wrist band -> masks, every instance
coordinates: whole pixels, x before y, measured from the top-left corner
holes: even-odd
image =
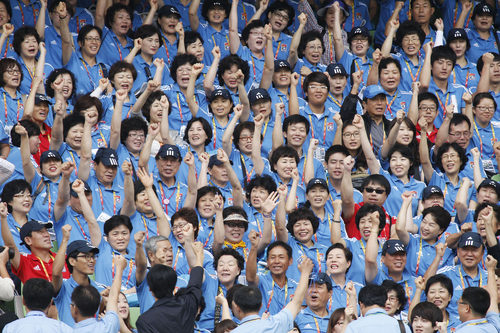
[[[331,220],[336,223],[341,223],[341,221],[339,220]]]
[[[267,214],[262,214],[264,218],[271,218],[272,216],[272,214],[266,215]]]

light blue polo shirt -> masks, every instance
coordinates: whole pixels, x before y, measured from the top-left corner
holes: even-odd
[[[28,332],[33,332],[43,327],[44,332],[51,332],[70,333],[74,332],[72,328],[66,324],[60,321],[47,317],[44,312],[40,311],[29,311],[24,318],[20,319],[14,321],[9,323],[4,327],[3,332],[9,333]]]
[[[233,163],[232,167],[236,174],[239,180],[242,187],[245,188],[245,180],[248,184],[248,176],[251,179],[256,176],[253,159],[245,154],[240,153],[240,151],[234,148],[229,158]],[[264,169],[260,175],[270,175],[271,173],[269,162],[266,158],[263,158],[264,165]],[[244,172],[247,175],[244,178]],[[271,141],[272,144],[272,140],[267,140]],[[245,168],[245,172],[243,168]],[[271,136],[271,134],[268,135]]]
[[[384,116],[389,120],[396,118],[397,112],[402,109],[406,114],[409,109],[412,97],[412,93],[402,91],[401,84],[396,91],[395,94],[391,95],[386,92],[387,102],[387,106],[385,111]]]
[[[489,311],[484,320],[483,318],[479,319],[471,320],[464,322],[456,327],[455,331],[461,333],[497,333],[500,326],[500,322],[499,315],[493,311]],[[485,319],[487,322],[485,323]]]
[[[13,58],[13,59],[17,58],[17,54],[14,50],[13,45],[14,35],[12,32],[7,38],[1,50],[0,51],[0,59],[7,58]]]
[[[8,226],[14,240],[14,242],[21,253],[29,254],[32,252],[25,246],[27,245],[20,245],[23,240],[21,240],[20,235],[20,231],[21,227],[15,220],[12,214],[8,214],[7,217]],[[1,244],[4,245],[3,239],[2,237]],[[29,221],[29,216],[28,219]]]
[[[487,40],[483,39],[479,34],[475,28],[466,28],[465,31],[472,47],[466,52],[466,56],[468,60],[476,64],[478,60],[485,53],[490,52],[494,52],[498,53],[498,47],[496,44],[496,40],[494,36],[495,31],[491,28],[489,36]]]
[[[195,167],[195,176],[197,181],[201,171],[202,162],[199,160],[199,156],[197,152],[188,145],[180,145],[178,147],[182,157],[185,157],[188,152],[190,152],[193,154]],[[176,175],[176,179],[183,183],[188,184],[189,166],[182,161],[179,169]],[[210,147],[210,144],[205,147],[208,148]]]
[[[297,91],[298,97],[302,98],[306,98],[305,93],[303,89],[303,84],[305,77],[306,76],[301,75],[301,67],[305,67],[309,69],[313,72],[319,72],[323,73],[326,72],[327,67],[319,62],[315,65],[311,63],[304,57],[303,58],[299,58],[295,66],[294,71],[294,72],[299,74],[299,85],[297,85]]]
[[[211,276],[205,269],[205,278],[202,284],[202,289],[206,304],[205,310],[200,314],[200,319],[197,323],[197,327],[212,331],[214,328],[215,311],[216,305],[215,298],[218,294],[219,288],[221,289],[224,296],[227,294],[227,290],[225,286],[221,284],[216,276]]]
[[[147,281],[147,274],[144,279],[138,286],[136,281],[136,288],[139,304],[140,309],[140,313],[142,314],[151,308],[155,302],[155,299],[150,290]],[[178,289],[187,287],[189,279],[189,275],[178,275],[176,284],[175,289],[175,293]]]
[[[333,205],[333,201],[338,199],[341,200],[341,193],[336,190],[328,180],[327,176],[327,183],[329,186],[330,195],[329,195],[325,208],[326,211],[331,214],[334,214]],[[353,195],[354,203],[364,202],[363,201],[363,197],[361,193],[357,189],[353,189]],[[328,172],[326,175],[328,176]]]
[[[406,246],[407,256],[406,268],[410,271],[413,276],[423,276],[432,263],[436,255],[436,251],[435,246],[440,242],[438,241],[431,245],[426,241],[422,239],[419,235],[412,235],[411,233],[409,242]],[[445,253],[439,264],[439,268],[446,266],[450,266],[454,264],[454,251],[446,247]],[[417,270],[417,265],[418,267],[418,273]]]
[[[348,303],[349,296],[345,289],[348,282],[346,279],[346,284],[343,286],[337,285],[331,278],[332,286],[332,295],[329,301],[327,307],[329,311],[334,311],[339,308],[347,307]],[[356,291],[356,295],[358,295],[360,290],[364,287],[364,285],[356,282],[352,282]],[[357,305],[358,310],[359,312],[359,305]]]
[[[198,209],[196,209],[198,216],[199,221],[198,234],[197,241],[201,242],[204,246],[204,249],[212,253],[212,249],[214,238],[214,228],[213,224],[209,226],[207,219],[201,217],[198,211]]]
[[[410,274],[409,270],[405,267],[401,281],[394,281],[403,287],[405,291],[405,295],[409,301],[405,304],[403,312],[407,315],[409,305],[413,299],[416,288],[415,281],[414,283],[415,278]],[[381,267],[379,267],[378,273],[374,280],[373,280],[372,284],[376,284],[381,285],[384,280],[393,280],[389,275],[387,266],[381,264]]]
[[[139,168],[139,160],[140,156],[135,157],[124,145],[120,142],[116,151],[118,155],[118,165],[122,166],[125,161],[132,163],[132,178],[134,181],[139,180],[137,175],[137,171]],[[149,172],[154,172],[157,168],[156,160],[153,156],[149,156],[148,167]],[[120,183],[124,184],[125,175],[121,167],[119,168],[115,180]]]
[[[363,239],[358,240],[355,238],[343,238],[346,244],[346,247],[353,253],[353,259],[349,271],[347,272],[346,279],[364,285],[366,284],[365,277],[365,263],[366,241]],[[382,246],[384,245],[379,242],[377,260],[378,263],[380,263],[382,252]]]
[[[335,98],[331,93],[332,92],[329,93],[326,101],[325,102],[325,108],[332,109],[334,113],[339,113],[345,97],[350,94],[351,88],[349,82],[348,83],[343,92],[343,97],[340,101],[336,99]],[[361,104],[359,100],[356,103],[356,113],[360,115],[364,114],[363,113],[363,109]]]
[[[298,265],[304,260],[303,256],[306,256],[312,260],[314,264],[312,275],[315,276],[319,273],[326,272],[326,258],[325,254],[328,248],[324,245],[314,242],[314,238],[312,239],[314,244],[313,246],[309,248],[297,240],[288,232],[288,245],[292,246],[292,251],[293,264],[289,267],[287,272],[287,276],[295,281],[300,281],[301,274]]]
[[[104,60],[106,65],[112,66],[115,62],[119,61],[123,61],[127,57],[134,45],[134,41],[130,37],[126,36],[127,43],[124,47],[118,39],[116,35],[112,30],[105,26],[104,25],[103,32],[103,36],[100,51],[99,49],[99,54]]]
[[[80,52],[81,51],[73,51],[69,62],[64,67],[72,72],[77,79],[75,83],[76,88],[75,92],[77,96],[84,95],[93,92],[99,85],[99,80],[106,77],[109,72],[110,66],[105,63],[105,61],[100,53],[96,55],[96,65],[91,66],[84,60]]]
[[[305,187],[299,182],[299,183],[297,187],[296,196],[296,209],[301,204],[305,203],[306,199],[305,194]],[[274,172],[271,175],[275,181],[277,186],[284,184],[278,174]],[[292,187],[293,180],[291,178],[287,184],[285,184],[287,187],[287,193],[290,193],[290,191]],[[288,199],[288,194],[287,197]]]
[[[230,54],[229,30],[224,28],[220,31],[215,30],[209,23],[200,23],[197,32],[200,34],[204,41],[204,46],[205,52],[204,56],[203,63],[207,65],[212,64],[214,59],[211,52],[215,46],[219,46],[222,59]]]
[[[320,221],[319,226],[316,233],[313,237],[314,241],[327,247],[327,248],[332,245],[331,240],[331,231],[332,223],[338,223],[333,221],[334,217],[333,213],[326,212],[326,206],[325,209],[325,217],[321,220],[318,218]],[[344,222],[341,217],[340,221],[341,231],[341,237],[343,238],[347,237]]]
[[[482,287],[487,285],[487,279],[488,275],[486,271],[484,270],[478,264],[478,273],[475,278],[470,277],[463,269],[462,265],[456,265],[454,266],[447,266],[443,267],[437,271],[437,274],[443,274],[452,280],[454,289],[453,296],[447,308],[450,316],[452,316],[459,319],[457,302],[461,297],[464,289],[468,287]]]
[[[398,215],[403,203],[403,199],[401,198],[401,194],[407,191],[411,191],[413,194],[412,204],[411,208],[413,217],[417,212],[418,206],[422,193],[426,186],[424,182],[415,180],[413,176],[409,176],[409,181],[405,184],[399,179],[395,175],[391,174],[387,171],[380,167],[379,174],[384,176],[389,182],[391,186],[391,192],[388,197],[383,206],[391,216],[396,216]]]
[[[166,65],[164,71],[166,71],[168,77],[169,75],[170,77],[170,67],[173,60],[177,54],[178,46],[178,34],[176,34],[177,39],[174,43],[170,43],[170,41],[165,36],[162,31],[161,33],[160,31],[161,35],[160,37],[163,42],[163,44],[158,50],[156,54],[156,57],[163,59],[164,59]]]
[[[317,315],[308,307],[301,310],[297,316],[296,315],[295,321],[299,327],[301,332],[308,333],[326,332],[328,328],[328,324],[330,316],[330,312],[328,311],[326,317],[321,317]]]
[[[412,92],[412,82],[418,82],[422,71],[424,60],[423,56],[418,56],[418,64],[416,65],[409,59],[405,52],[401,49],[398,53],[392,55],[393,58],[399,61],[402,69],[400,82],[399,89],[405,92]]]
[[[34,0],[30,1],[28,5],[21,1],[14,0],[10,0],[10,4],[12,9],[12,16],[10,22],[14,27],[16,29],[18,29],[24,25],[28,26],[35,27],[40,12],[41,6],[41,2]],[[48,8],[46,11],[46,20],[50,22]]]
[[[32,191],[33,196],[37,188],[41,182],[46,184],[43,189],[34,200],[31,210],[31,218],[40,221],[47,221],[54,222],[54,205],[57,199],[58,195],[58,189],[61,178],[55,183],[46,177],[41,175],[36,171],[34,177],[31,183]]]
[[[22,95],[19,91],[16,91],[16,97],[12,98],[9,93],[7,93],[3,87],[0,87],[0,94],[1,104],[0,119],[2,122],[5,130],[10,136],[10,131],[12,127],[16,124],[22,119],[24,112],[24,105]],[[5,110],[5,105],[7,105],[7,110]],[[7,117],[5,116],[7,113]]]
[[[474,159],[471,152],[471,149],[475,147],[474,143],[472,139],[466,149],[465,153],[468,160],[464,167],[464,170],[460,171],[459,175],[461,178],[466,177],[473,181],[474,177]],[[434,169],[437,169],[434,153],[434,147],[432,147],[430,153],[431,162],[432,164]],[[484,164],[480,163],[480,169],[481,175],[483,178],[487,178],[486,174],[484,170],[483,165]]]
[[[92,154],[94,155],[96,154],[98,149],[101,148],[108,148],[108,146],[110,139],[110,129],[111,129],[110,125],[108,125],[103,121],[102,121],[94,126],[93,126],[91,131],[92,147]]]
[[[123,204],[124,196],[124,188],[114,181],[111,188],[107,188],[99,181],[95,175],[91,175],[87,180],[88,185],[92,191],[93,201],[92,205],[92,209],[97,220],[104,222],[112,216],[116,215],[120,210]],[[101,213],[106,213],[109,217],[106,219],[102,220],[98,217],[100,217]]]
[[[168,218],[170,219],[173,214],[183,207],[187,194],[187,185],[177,180],[174,185],[169,187],[162,181],[160,176],[158,172],[154,172],[154,177],[155,179],[154,184],[156,188],[157,197],[159,199],[163,209],[167,215]]]
[[[99,245],[99,252],[95,267],[95,280],[100,283],[106,286],[111,286],[113,282],[115,273],[114,256],[120,254],[117,250],[113,249],[109,243],[103,238]],[[135,272],[136,268],[135,261],[135,254],[128,253],[124,257],[127,261],[127,267],[123,270],[121,289],[123,291],[130,289],[136,285],[136,276]],[[132,232],[131,237],[132,239]]]
[[[117,90],[113,89],[112,93],[108,95],[101,95],[100,100],[102,102],[102,106],[104,111],[102,119],[107,125],[111,125],[112,120],[112,116],[114,112],[114,106],[116,102],[116,91]],[[132,109],[137,100],[135,96],[132,91],[128,93],[129,101],[123,103],[122,110],[122,120],[130,118]]]
[[[435,185],[443,189],[443,193],[445,198],[444,203],[444,208],[449,212],[451,216],[456,216],[455,205],[455,199],[459,189],[462,185],[461,177],[459,174],[460,181],[455,187],[448,178],[445,173],[434,171],[431,179],[428,186]],[[472,186],[468,191],[468,198],[467,202],[475,199],[475,193],[473,192],[474,188]]]
[[[350,32],[354,27],[364,26],[369,30],[373,30],[372,24],[370,20],[370,17],[367,5],[357,0],[353,0],[354,6],[346,6],[349,16],[345,21],[343,28],[346,32]]]
[[[61,244],[63,237],[62,227],[65,225],[71,225],[72,228],[70,238],[68,244],[76,240],[83,240],[87,242],[91,242],[91,237],[88,224],[83,215],[78,213],[68,206],[63,214],[59,220],[54,222],[54,227],[58,244]],[[100,229],[103,229],[103,222],[96,222],[101,225]]]
[[[77,34],[78,34],[81,28],[82,28],[86,25],[95,25],[95,21],[93,16],[91,12],[87,9],[82,7],[76,7],[75,9],[75,13],[69,20],[68,24],[70,32]]]
[[[150,218],[149,218],[144,214],[136,210],[132,216],[129,216],[133,227],[133,231],[131,235],[131,239],[127,247],[127,251],[132,254],[131,255],[135,256],[136,246],[134,239],[132,239],[134,234],[141,231],[144,231],[146,235],[146,241],[151,237],[159,235],[157,227],[157,219],[156,215]]]
[[[117,332],[120,328],[120,321],[118,315],[115,311],[107,311],[104,317],[98,320],[95,318],[90,318],[79,322],[74,325],[73,329],[73,333],[96,333]]]
[[[300,114],[309,120],[310,128],[308,136],[305,142],[310,142],[311,138],[317,139],[319,143],[318,147],[326,152],[327,149],[333,145],[335,134],[337,130],[337,124],[333,118],[336,113],[332,108],[326,108],[326,103],[324,112],[320,115],[314,114],[307,103],[304,108],[300,108]]]
[[[439,238],[439,242],[444,243],[442,244],[446,243],[446,239],[452,234],[460,232],[460,229],[458,224],[454,222],[450,222],[450,224],[448,227]],[[418,228],[418,232],[420,232],[420,226],[422,222],[423,217],[424,216],[421,215],[413,217],[413,222]]]
[[[246,2],[240,1],[242,2],[238,2],[237,10],[238,22],[238,31],[240,35],[242,31],[256,12],[254,5],[249,2],[244,1]],[[229,30],[229,21],[227,18],[223,23],[223,27]]]
[[[188,123],[193,117],[191,112],[189,108],[186,100],[186,96],[182,93],[178,84],[174,82],[174,84],[162,87],[162,91],[166,94],[171,104],[172,111],[169,116],[169,128],[172,130],[181,131],[182,136]],[[200,109],[205,110],[203,111],[208,112],[208,105],[206,99],[205,92],[196,89],[195,94],[195,99]]]
[[[170,241],[172,246],[172,250],[174,255],[173,260],[173,264],[172,268],[176,271],[177,275],[182,275],[189,274],[190,269],[185,252],[183,245],[179,243],[173,234],[172,231],[169,236]],[[204,253],[205,253],[203,266],[206,272],[212,275],[215,275],[214,260],[213,255],[209,252],[205,250]]]
[[[245,201],[243,202],[243,208],[247,214],[248,218],[248,229],[246,233],[247,237],[251,230],[255,230],[262,238],[264,230],[264,219],[263,215]],[[273,211],[271,219],[272,221],[272,238],[271,243],[277,240],[275,229],[275,211]]]
[[[154,78],[157,68],[153,63],[149,64],[144,60],[140,54],[135,56],[132,63],[137,71],[137,77],[134,81],[132,91],[133,94],[138,90],[140,90],[143,84],[148,82],[149,80]],[[164,64],[164,69],[162,73],[161,85],[167,85],[171,79],[169,75],[169,71],[167,70],[167,66],[168,65]],[[157,58],[159,58],[158,51],[153,58],[153,62]],[[148,68],[150,76],[146,73]]]
[[[493,147],[494,143],[500,138],[500,123],[491,121],[489,125],[484,128],[477,124],[475,119],[472,128],[473,135],[471,139],[473,143],[479,150],[481,154],[481,158],[483,162],[483,168],[486,160],[491,160],[491,164],[487,162],[486,163],[491,166],[495,169],[488,168],[486,171],[498,173],[498,165],[496,159],[495,153]]]
[[[72,182],[77,179],[77,171],[79,167],[80,163],[80,157],[77,152],[73,149],[65,142],[63,142],[60,147],[58,151],[61,156],[63,163],[66,162],[73,162],[75,166],[75,170],[72,173],[70,177],[70,182]]]
[[[448,80],[449,84],[459,84],[463,86],[470,92],[475,92],[480,79],[480,75],[478,72],[476,64],[471,62],[466,58],[467,64],[463,67],[456,63],[452,72]]]
[[[236,54],[243,60],[247,62],[249,67],[249,79],[246,85],[250,82],[250,86],[254,89],[254,88],[258,88],[261,80],[264,68],[264,64],[265,58],[263,54],[260,59],[255,56],[250,50],[250,49],[240,44]]]
[[[442,13],[442,17],[444,25],[444,36],[447,36],[449,31],[454,28],[454,24],[460,15],[462,11],[462,5],[459,0],[447,0],[441,5],[436,2],[435,5],[440,9]],[[468,28],[471,29],[475,27],[471,18],[472,16],[473,8],[482,2],[474,0],[473,2],[473,7],[469,12],[462,28],[464,29]]]
[[[63,68],[62,57],[62,42],[60,34],[58,33],[52,25],[45,25],[44,35],[45,34],[44,38],[46,50],[46,57],[45,62],[51,65],[54,69]],[[78,45],[77,40],[77,34],[71,32],[72,37],[75,45]],[[46,77],[51,73],[45,73]]]
[[[244,318],[241,322],[240,326],[233,330],[234,333],[256,333],[254,332],[266,333],[287,332],[293,329],[294,325],[294,318],[291,312],[287,309],[283,309],[279,313],[264,320],[259,320],[259,315],[251,315]]]
[[[364,71],[361,84],[359,88],[360,90],[367,85],[366,84],[368,78],[368,74],[372,66],[373,63],[369,58],[364,64],[361,58],[351,53],[346,50],[345,49],[341,59],[337,62],[343,65],[347,73],[351,76],[351,66],[354,62],[354,71],[362,70]],[[387,1],[382,3],[389,2]]]
[[[440,127],[443,121],[446,105],[451,104],[452,100],[452,95],[454,95],[456,99],[457,104],[458,112],[461,112],[461,109],[466,107],[462,97],[464,92],[468,92],[464,87],[458,84],[448,84],[447,91],[443,92],[442,90],[437,87],[432,77],[430,83],[428,91],[433,92],[438,98],[438,114],[434,121],[434,125],[438,128]]]
[[[277,60],[287,60],[289,55],[292,37],[282,32],[281,32],[279,37],[276,41],[273,36],[273,38],[272,42],[273,46],[273,51],[274,59]]]
[[[295,294],[298,282],[287,277],[287,279],[284,287],[280,287],[277,283],[274,283],[272,275],[270,271],[258,275],[259,279],[258,287],[262,294],[262,306],[260,311],[260,315],[267,311],[270,315],[274,315],[280,312],[293,298]]]

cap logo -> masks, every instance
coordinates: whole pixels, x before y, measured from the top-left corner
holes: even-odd
[[[55,153],[49,152],[47,156],[49,158],[54,158],[57,156],[54,154]]]
[[[432,188],[431,191],[431,193],[439,193],[439,190],[434,188]]]
[[[111,166],[118,166],[118,163],[116,159],[114,158],[109,158],[109,163],[110,161]]]
[[[455,31],[454,37],[461,37],[462,35],[460,31]]]
[[[259,100],[257,99],[263,99],[264,97],[259,91],[257,94],[256,92],[255,99]]]
[[[473,242],[473,238],[469,236],[465,243],[465,246],[473,246],[474,240]]]
[[[213,95],[216,96],[222,96],[223,94],[222,90],[220,90],[216,91],[217,92]]]
[[[362,32],[360,28],[357,28],[354,33],[355,34],[361,33]]]
[[[487,7],[489,6],[483,6],[482,10],[484,11],[482,12],[490,12],[489,8]]]
[[[396,251],[397,252],[403,252],[405,251],[403,247],[401,245],[397,244],[394,246],[394,248]]]
[[[334,67],[333,72],[335,74],[342,74],[341,69],[338,67]]]
[[[285,63],[284,62],[280,62],[279,65],[279,67],[287,67]]]

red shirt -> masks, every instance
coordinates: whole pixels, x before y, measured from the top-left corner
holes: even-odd
[[[355,223],[355,218],[358,211],[364,204],[364,201],[359,203],[355,204],[353,216],[348,220],[344,219],[345,226],[348,237],[352,238],[361,239],[361,234]],[[390,240],[390,229],[393,224],[396,224],[396,217],[392,217],[387,213],[383,207],[382,208],[386,216],[386,224],[379,236],[379,240],[380,239]]]
[[[438,132],[438,130],[433,124],[433,128],[432,132],[428,133],[426,133],[428,139],[433,143],[435,143],[436,136]],[[421,134],[421,128],[419,124],[417,122],[416,127],[417,132],[416,135],[417,141],[420,142]]]
[[[39,165],[40,163],[40,158],[42,153],[50,149],[51,132],[51,128],[44,123],[43,126],[44,131],[45,129],[45,134],[40,133],[39,136],[40,141],[39,150],[37,154],[33,154],[33,156],[35,160]]]
[[[17,269],[12,265],[12,272],[19,277],[23,284],[31,278],[41,278],[52,282],[52,277],[53,259],[56,254],[50,251],[51,258],[48,263],[38,259],[38,257],[31,253],[29,254],[21,254],[19,267]],[[66,279],[70,278],[70,273],[65,263],[63,270],[63,278]]]

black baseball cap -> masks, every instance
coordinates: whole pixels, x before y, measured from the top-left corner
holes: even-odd
[[[179,18],[181,17],[180,13],[177,9],[176,7],[169,5],[164,5],[157,11],[158,17],[159,18],[163,17],[161,16],[166,16],[171,15],[173,14],[178,16]]]
[[[217,89],[213,91],[210,97],[209,101],[212,102],[215,98],[220,96],[226,99],[231,100],[231,96],[228,90],[226,89]]]
[[[428,186],[423,190],[422,195],[422,200],[425,200],[431,196],[431,195],[438,194],[444,197],[444,195],[440,187],[433,185],[432,186]]]
[[[41,103],[41,102],[45,102],[49,104],[50,105],[52,105],[52,103],[49,97],[45,95],[39,94],[38,93],[35,95],[35,99],[34,103],[35,105]]]
[[[493,7],[490,4],[484,3],[480,4],[479,4],[474,7],[473,14],[471,19],[474,20],[475,16],[478,15],[486,15],[494,17],[495,15],[495,11]]]
[[[25,245],[24,239],[26,238],[31,231],[38,231],[44,228],[48,229],[53,227],[53,225],[50,221],[45,223],[40,221],[34,220],[30,220],[21,227],[20,231],[20,235],[21,241],[20,245]]]
[[[68,244],[66,253],[69,254],[73,253],[73,252],[77,251],[81,253],[92,253],[97,254],[99,253],[99,249],[91,244],[91,243],[84,240],[76,240]]]
[[[364,26],[361,26],[353,28],[349,34],[349,41],[357,35],[361,35],[365,37],[370,37],[370,34],[368,29]]]
[[[405,245],[399,240],[391,239],[384,243],[382,250],[382,254],[384,255],[387,253],[391,255],[397,252],[402,252],[407,253]]]
[[[251,105],[255,103],[257,101],[261,99],[263,99],[271,101],[271,99],[267,90],[262,88],[257,88],[251,90],[248,95],[249,101]]]
[[[331,278],[325,273],[318,273],[316,277],[309,279],[310,283],[321,284],[326,284],[328,290],[332,290],[333,288],[332,281],[331,283]]]
[[[49,151],[45,151],[41,154],[40,161],[40,165],[42,165],[48,159],[56,159],[60,161],[62,161],[62,159],[58,151],[56,150],[47,150]]]
[[[329,64],[327,67],[327,71],[330,76],[338,75],[342,75],[348,77],[349,77],[349,75],[346,71],[343,65],[339,63],[335,63],[333,64]]]
[[[74,182],[73,181],[70,185],[70,195],[74,197],[78,197],[78,193],[73,190],[72,186]],[[84,192],[91,192],[90,186],[84,181],[83,180],[84,188]]]
[[[459,39],[465,40],[467,44],[467,50],[470,49],[470,42],[466,33],[464,29],[460,28],[454,28],[450,30],[447,36],[447,42],[448,46],[452,41]]]
[[[276,71],[282,68],[286,68],[290,70],[291,72],[293,71],[291,65],[285,60],[275,60],[274,63],[274,71]]]
[[[463,234],[459,237],[458,244],[458,248],[460,248],[468,246],[473,246],[477,248],[481,247],[481,245],[485,246],[484,245],[482,237],[476,232],[467,232]]]
[[[484,179],[478,187],[477,190],[478,192],[482,187],[489,186],[494,188],[496,192],[498,197],[500,198],[500,183],[497,182],[497,181],[490,179]]]
[[[329,189],[325,179],[319,178],[313,178],[308,182],[306,190],[306,193],[308,193],[311,188],[317,185],[320,185],[327,189],[328,193],[329,191]]]
[[[181,159],[182,157],[180,151],[178,147],[174,145],[165,144],[163,145],[162,145],[158,152],[156,156],[156,159],[160,158],[164,158],[170,156],[171,156],[177,159]]]
[[[118,166],[118,156],[115,150],[111,148],[99,148],[95,156],[94,161],[99,159],[99,163],[101,163],[106,166]]]
[[[217,155],[212,155],[209,160],[208,168],[212,168],[214,165],[217,166],[222,165],[223,163],[222,161],[218,160]],[[232,166],[233,162],[231,161],[229,161]]]

